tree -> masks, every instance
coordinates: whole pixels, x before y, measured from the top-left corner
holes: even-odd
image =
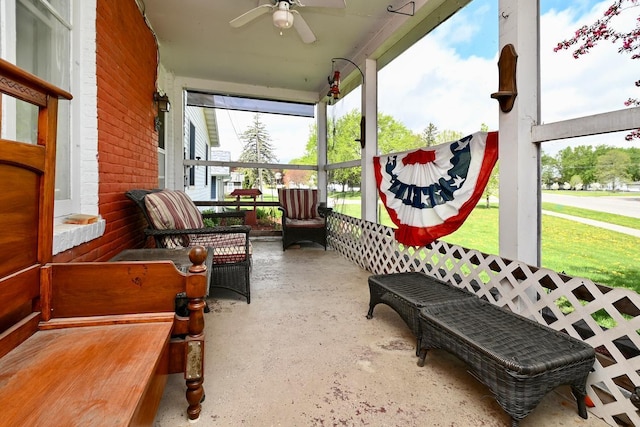
[[[437,128],[433,123],[429,123],[427,127],[423,131],[420,136],[420,138],[422,145],[427,147],[431,146],[436,145],[436,138],[438,133]]]
[[[283,179],[284,185],[290,188],[295,188],[300,187],[309,186],[312,180],[312,176],[315,176],[314,172],[309,170],[291,169],[290,170],[286,170]]]
[[[437,135],[436,142],[437,144],[448,143],[446,142],[456,141],[464,137],[465,136],[462,132],[451,130],[444,130]]]
[[[357,109],[353,109],[344,115],[328,123],[328,129],[327,154],[329,163],[340,163],[359,159],[361,155],[361,146],[357,140],[361,138],[360,131],[361,114]],[[423,144],[422,140],[402,124],[389,115],[378,113],[378,146],[380,153],[385,153],[404,151],[419,147]],[[360,185],[361,167],[352,167],[332,170],[330,176],[331,182],[339,184],[344,188],[348,187],[356,187]],[[305,164],[315,164],[317,157],[317,139],[314,125],[306,145],[305,154],[300,160]]]
[[[243,132],[240,138],[244,143],[243,149],[238,160],[242,162],[265,163],[277,163],[278,159],[275,155],[270,136],[266,129],[264,124],[260,121],[260,114],[254,114],[253,122],[248,129]],[[264,182],[274,182],[274,171],[259,168],[255,169],[243,168],[244,176],[243,188],[257,188],[262,189]]]
[[[423,140],[406,127],[405,125],[389,115],[378,113],[378,149],[381,154],[388,154],[394,152],[400,152],[419,148],[423,146]]]
[[[594,148],[590,146],[578,146],[574,148],[568,147],[559,152],[556,159],[556,164],[559,175],[560,182],[570,182],[573,176],[578,175],[581,177],[584,184],[590,184],[596,180],[595,173],[595,168],[598,155],[602,148]]]
[[[627,171],[630,177],[630,181],[640,181],[640,148],[629,148],[625,150],[630,156],[630,165]]]
[[[597,161],[596,172],[599,180],[604,183],[610,183],[612,188],[610,189],[615,190],[622,183],[628,182],[629,178],[627,170],[631,162],[630,155],[622,150],[617,149],[613,149],[599,157]]]
[[[640,41],[640,16],[636,20],[636,24],[635,28],[627,32],[614,30],[611,25],[612,18],[620,15],[623,11],[632,9],[639,6],[640,0],[615,0],[600,19],[588,26],[584,25],[575,32],[574,36],[558,43],[553,51],[567,50],[574,47],[573,57],[577,59],[581,56],[586,54],[601,41],[609,41],[614,44],[620,43],[621,45],[618,50],[619,53],[625,53],[631,55],[631,59],[639,59]],[[636,138],[640,138],[640,129],[636,129],[628,134],[625,139],[629,141]],[[640,106],[640,100],[637,98],[630,98],[623,103],[627,106]],[[640,80],[636,80],[635,86],[640,88]]]
[[[360,123],[361,117],[360,112],[355,109],[328,124],[327,158],[329,163],[339,163],[359,159],[361,155],[361,147],[357,139],[361,138],[360,131]],[[343,187],[343,191],[347,186],[352,187],[360,186],[361,170],[360,166],[350,168],[342,168],[334,170],[330,173],[331,182],[339,184]]]
[[[549,186],[558,180],[560,176],[558,169],[558,165],[555,158],[543,152],[541,158],[541,180],[543,185]]]
[[[580,175],[576,175],[572,176],[569,182],[571,188],[575,190],[582,190],[583,186],[583,183],[582,179]]]
[[[499,190],[499,160],[494,167],[488,180],[483,194],[485,198],[486,202],[486,208],[490,208],[490,200],[491,196],[497,195]]]

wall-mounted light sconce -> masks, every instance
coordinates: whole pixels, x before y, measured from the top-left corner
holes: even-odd
[[[155,92],[154,95],[154,101],[156,102],[157,106],[159,112],[169,112],[170,110],[171,105],[168,97],[166,94],[162,94],[162,96],[159,92]]]

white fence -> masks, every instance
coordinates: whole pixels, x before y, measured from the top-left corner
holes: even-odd
[[[597,359],[587,384],[587,392],[594,404],[590,411],[611,425],[625,425],[640,426],[640,414],[629,398],[636,386],[640,386],[640,295],[634,291],[608,288],[584,278],[572,277],[552,271],[439,241],[425,247],[406,247],[395,241],[393,228],[335,213],[328,219],[328,243],[339,253],[373,274],[385,274],[395,272],[420,271],[468,290],[491,302],[585,341],[596,349]],[[597,312],[600,316],[604,311],[614,320],[615,326],[605,329],[597,324],[593,316]],[[563,302],[561,311],[557,302]]]

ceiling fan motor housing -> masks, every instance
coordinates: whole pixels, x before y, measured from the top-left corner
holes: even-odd
[[[289,1],[283,0],[278,3],[278,10],[274,11],[273,16],[273,24],[278,28],[289,28],[292,26],[294,17],[292,13],[289,11],[290,3]]]

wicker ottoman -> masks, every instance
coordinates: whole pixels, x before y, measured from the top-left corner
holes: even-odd
[[[546,393],[560,385],[570,385],[576,397],[579,415],[587,419],[585,401],[587,377],[595,361],[595,350],[586,343],[480,299],[466,299],[422,308],[419,314],[422,335],[419,366],[423,366],[428,349],[437,348],[443,349],[455,355],[468,364],[473,375],[489,388],[502,408],[511,416],[514,427],[538,405]]]
[[[372,319],[374,307],[380,303],[384,303],[396,311],[408,326],[417,338],[416,356],[420,348],[421,333],[418,318],[419,309],[430,304],[437,304],[447,301],[471,298],[478,299],[474,294],[422,273],[416,272],[405,272],[370,276],[368,280],[370,291],[370,303],[367,318]]]

